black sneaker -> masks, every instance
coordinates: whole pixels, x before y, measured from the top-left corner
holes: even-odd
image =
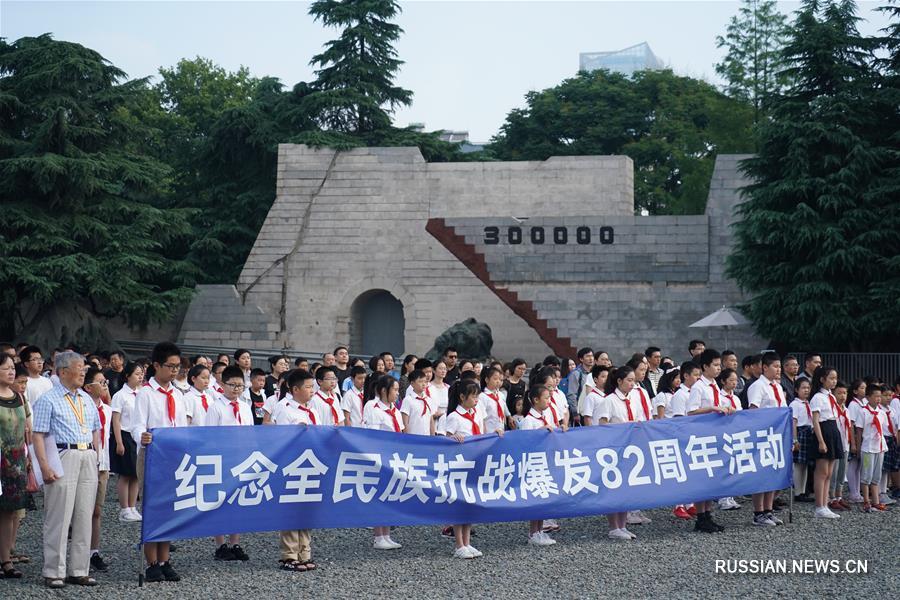
[[[694,530],[695,532],[714,533],[718,531],[708,513],[698,513]]]
[[[167,560],[166,562],[160,565],[161,571],[164,577],[165,581],[173,582],[177,582],[181,580],[180,576],[178,574]]]
[[[721,532],[725,530],[724,526],[718,523],[713,520],[711,514],[710,515],[708,519],[708,525],[712,527],[713,528],[715,532]]]
[[[99,553],[92,555],[90,559],[90,567],[94,570],[100,572],[105,572],[108,570],[108,566],[99,554]]]
[[[145,582],[161,582],[165,580],[162,570],[159,564],[153,564],[146,569],[145,576]]]
[[[245,561],[249,561],[249,555],[242,549],[240,545],[235,544],[231,548],[234,558],[234,560]]]
[[[169,550],[170,552],[174,552],[178,551],[178,546],[177,546],[174,544],[170,543],[169,546]]]
[[[231,561],[236,560],[235,552],[224,543],[215,551],[214,556],[215,560],[224,561]]]

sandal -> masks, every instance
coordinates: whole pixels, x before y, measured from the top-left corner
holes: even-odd
[[[61,589],[66,585],[62,579],[54,578],[45,578],[45,584],[48,588],[57,589]]]
[[[12,561],[7,561],[0,564],[0,578],[9,579],[18,579],[23,577],[23,573],[19,571],[12,567]],[[6,569],[6,565],[10,565],[10,567]]]
[[[298,572],[304,572],[309,569],[301,562],[292,560],[280,560],[281,565],[280,569],[285,571]]]
[[[313,561],[309,560],[305,561],[301,561],[308,571],[314,570],[317,569],[317,565]]]
[[[11,554],[10,559],[14,564],[19,563],[25,564],[30,563],[30,556],[23,554]]]

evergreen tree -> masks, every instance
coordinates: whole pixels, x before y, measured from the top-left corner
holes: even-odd
[[[754,108],[754,123],[758,123],[765,110],[766,99],[780,92],[786,83],[782,68],[781,50],[788,36],[785,16],[778,11],[776,0],[743,0],[738,15],[731,17],[725,36],[716,36],[717,47],[727,49],[727,54],[715,67],[717,73],[726,80],[725,91],[729,96],[750,102]]]
[[[399,106],[410,105],[413,93],[395,85],[392,81],[403,62],[398,59],[393,44],[403,31],[399,26],[389,21],[400,12],[399,4],[393,0],[316,0],[310,5],[309,14],[327,27],[343,27],[340,38],[327,42],[325,51],[313,57],[311,64],[318,66],[317,79],[311,86],[316,90],[310,99],[323,127],[340,132],[363,134],[386,130],[391,126],[390,113]]]
[[[136,117],[151,96],[145,80],[125,81],[125,74],[95,52],[77,44],[53,40],[49,34],[34,38],[23,38],[11,44],[0,40],[0,194],[4,198],[0,211],[0,313],[3,335],[8,338],[39,320],[46,310],[68,303],[86,307],[97,316],[123,316],[137,325],[167,318],[189,299],[194,273],[187,262],[165,255],[166,248],[179,237],[190,233],[186,212],[161,208],[157,203],[172,176],[168,167],[146,153],[146,148],[158,143],[157,133]]]
[[[798,13],[784,55],[792,86],[773,101],[769,120],[762,125],[759,153],[742,165],[752,181],[739,208],[740,221],[735,225],[735,248],[728,262],[728,273],[753,296],[745,308],[760,334],[778,343],[832,350],[879,351],[900,349],[900,323],[896,304],[900,293],[900,219],[896,148],[888,147],[883,129],[885,110],[897,111],[878,100],[879,75],[873,66],[872,41],[859,36],[855,4],[848,0],[825,2],[806,0]]]

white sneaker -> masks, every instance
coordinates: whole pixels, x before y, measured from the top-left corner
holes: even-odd
[[[724,510],[735,510],[740,508],[740,505],[731,497],[726,497],[718,500],[718,505],[719,509]]]
[[[882,493],[879,498],[880,499],[880,503],[887,505],[889,505],[896,504],[896,500],[892,498],[888,494]]]
[[[636,513],[638,517],[641,521],[641,524],[648,524],[652,522],[651,518],[648,517],[644,515],[643,514],[639,509]]]
[[[777,526],[775,522],[767,518],[766,513],[762,513],[754,516],[751,523],[755,526],[760,526],[773,527]]]
[[[375,538],[373,546],[374,549],[383,550],[391,550],[397,548],[394,544],[390,542],[388,538],[384,536],[380,536]]]
[[[638,525],[643,523],[641,516],[639,511],[628,511],[626,517],[626,524]]]
[[[528,543],[532,545],[543,546],[547,546],[552,545],[557,542],[551,538],[546,534],[542,532],[538,531],[530,536]]]
[[[546,533],[558,531],[560,530],[560,527],[556,521],[552,519],[543,520],[543,526],[542,531]]]
[[[459,547],[455,549],[453,556],[454,558],[463,559],[472,559],[476,556],[470,551],[468,547],[464,546],[463,547]]]
[[[814,514],[815,518],[819,518],[834,519],[841,517],[831,511],[826,507],[816,507]]]
[[[635,534],[626,528],[623,528],[622,531],[623,531],[630,536],[631,539],[637,539],[637,538],[636,534]]]
[[[484,554],[472,546],[470,545],[466,547],[473,556],[475,558],[482,557],[483,555]]]
[[[623,540],[632,540],[631,534],[624,529],[615,529],[609,531],[608,536],[610,539]]]
[[[399,543],[395,541],[389,536],[385,536],[385,538],[390,545],[391,545],[392,549],[397,549],[402,548],[402,544]]]
[[[777,525],[784,525],[784,521],[782,520],[773,513],[772,512],[768,512],[767,514],[766,512],[766,518],[773,522]]]
[[[135,507],[129,507],[128,511],[129,510],[131,514],[135,521],[142,521],[142,516]]]
[[[133,522],[137,520],[132,513],[130,508],[120,509],[118,520],[121,522]]]

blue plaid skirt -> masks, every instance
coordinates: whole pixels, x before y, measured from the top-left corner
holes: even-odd
[[[815,458],[818,452],[818,445],[812,426],[801,426],[797,428],[797,435],[798,449],[793,455],[793,462],[797,464],[804,464],[808,465],[815,464]]]

